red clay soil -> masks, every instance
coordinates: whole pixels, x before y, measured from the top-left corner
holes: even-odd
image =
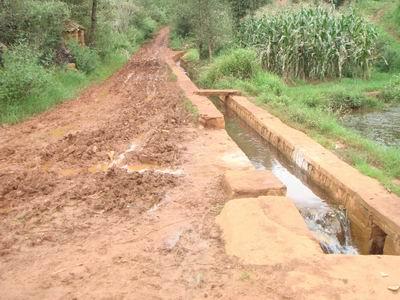
[[[335,270],[334,256],[330,261],[320,258],[301,260],[288,257],[284,264],[272,262],[264,266],[243,265],[236,259],[226,255],[220,229],[214,220],[227,200],[222,187],[222,174],[233,166],[230,158],[242,155],[224,130],[206,130],[192,122],[192,117],[184,108],[184,98],[165,63],[168,30],[162,30],[158,36],[139,51],[123,69],[104,83],[86,90],[80,97],[21,124],[0,129],[0,299],[290,299],[376,299],[388,292],[385,282],[374,288],[374,282],[380,279],[382,269],[368,270],[376,275],[363,276],[361,271],[368,269],[368,262],[360,258],[357,268]],[[349,260],[342,257],[340,266],[346,266]],[[237,164],[238,168],[246,168],[249,163]]]

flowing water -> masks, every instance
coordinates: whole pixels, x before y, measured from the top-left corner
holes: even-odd
[[[247,156],[256,169],[263,170],[269,170],[287,186],[287,196],[294,201],[294,203],[303,217],[308,227],[319,242],[324,252],[331,254],[340,254],[355,255],[359,254],[357,248],[353,243],[350,228],[350,223],[344,208],[333,205],[326,195],[321,189],[309,182],[308,177],[281,155],[276,150],[273,146],[264,141],[257,133],[235,115],[235,113],[225,109],[223,105],[218,98],[210,98],[213,102],[224,114],[225,118],[226,130],[230,136]],[[187,72],[178,61],[177,65],[188,75]]]
[[[253,130],[242,121],[232,112],[226,110],[225,114],[226,130],[231,137],[248,157],[256,169],[265,170],[269,170],[287,186],[287,196],[292,199],[303,217],[307,225],[319,242],[324,252],[332,254],[345,254],[354,255],[358,254],[358,249],[353,245],[350,229],[350,224],[344,208],[330,204],[326,201],[328,197],[317,187],[308,182],[306,176],[277,152],[275,148],[267,143]]]
[[[364,112],[349,114],[343,117],[343,124],[347,127],[354,129],[364,136],[384,145],[400,147],[400,105],[396,106],[390,107],[382,111]]]

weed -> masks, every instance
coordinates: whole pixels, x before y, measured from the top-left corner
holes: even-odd
[[[251,279],[251,277],[249,273],[247,272],[242,272],[239,278],[239,280],[243,281],[247,281]]]
[[[185,108],[187,112],[188,112],[192,115],[194,120],[197,121],[199,116],[199,112],[196,106],[194,106],[192,102],[189,99],[185,98],[185,100],[183,102]]]
[[[199,51],[196,49],[189,49],[186,53],[186,54],[181,58],[187,62],[194,62],[199,61],[200,57],[199,55]]]
[[[233,51],[219,57],[209,66],[206,68],[200,77],[201,84],[206,85],[214,85],[217,81],[226,77],[233,77],[239,79],[249,79],[253,77],[260,69],[255,52],[251,50],[245,49],[234,49]]]

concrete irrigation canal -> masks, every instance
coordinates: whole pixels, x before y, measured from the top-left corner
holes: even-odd
[[[303,217],[308,227],[313,233],[318,240],[325,253],[336,254],[358,254],[357,246],[353,242],[351,234],[350,222],[347,217],[346,210],[342,207],[333,204],[328,195],[321,190],[306,177],[294,164],[290,162],[243,122],[233,112],[227,111],[224,113],[227,132],[247,156],[257,170],[270,170],[287,188],[287,196],[293,201]]]
[[[174,71],[178,76],[178,80],[187,93],[192,93],[191,98],[200,111],[200,121],[207,127],[226,129],[228,133],[249,158],[256,169],[270,171],[287,186],[287,196],[293,201],[303,217],[308,228],[312,231],[326,253],[360,254],[400,254],[399,228],[400,222],[400,214],[395,214],[400,208],[399,199],[385,190],[373,180],[362,175],[302,133],[283,124],[276,118],[254,105],[247,99],[238,95],[237,91],[198,90],[181,67],[179,59],[181,55],[179,52],[172,60]],[[214,96],[213,102],[225,115],[219,115],[210,101],[201,101],[205,96]],[[369,187],[367,192],[365,186]]]

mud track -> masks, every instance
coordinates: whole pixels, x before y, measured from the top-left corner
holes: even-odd
[[[143,47],[122,70],[100,85],[89,88],[77,99],[66,102],[50,111],[16,126],[0,128],[0,299],[289,299],[343,299],[376,299],[380,296],[372,287],[382,269],[373,270],[373,275],[363,276],[360,270],[367,270],[370,262],[360,257],[356,270],[351,265],[347,268],[348,258],[340,258],[340,268],[335,268],[337,261],[316,257],[312,260],[287,257],[283,264],[275,261],[263,266],[245,265],[226,254],[220,230],[215,221],[227,200],[221,187],[222,175],[233,166],[240,169],[243,165],[231,159],[244,158],[244,167],[250,164],[224,130],[207,130],[201,127],[185,109],[186,100],[165,63],[165,56],[171,54],[167,48],[168,30],[163,29],[154,40]]]

